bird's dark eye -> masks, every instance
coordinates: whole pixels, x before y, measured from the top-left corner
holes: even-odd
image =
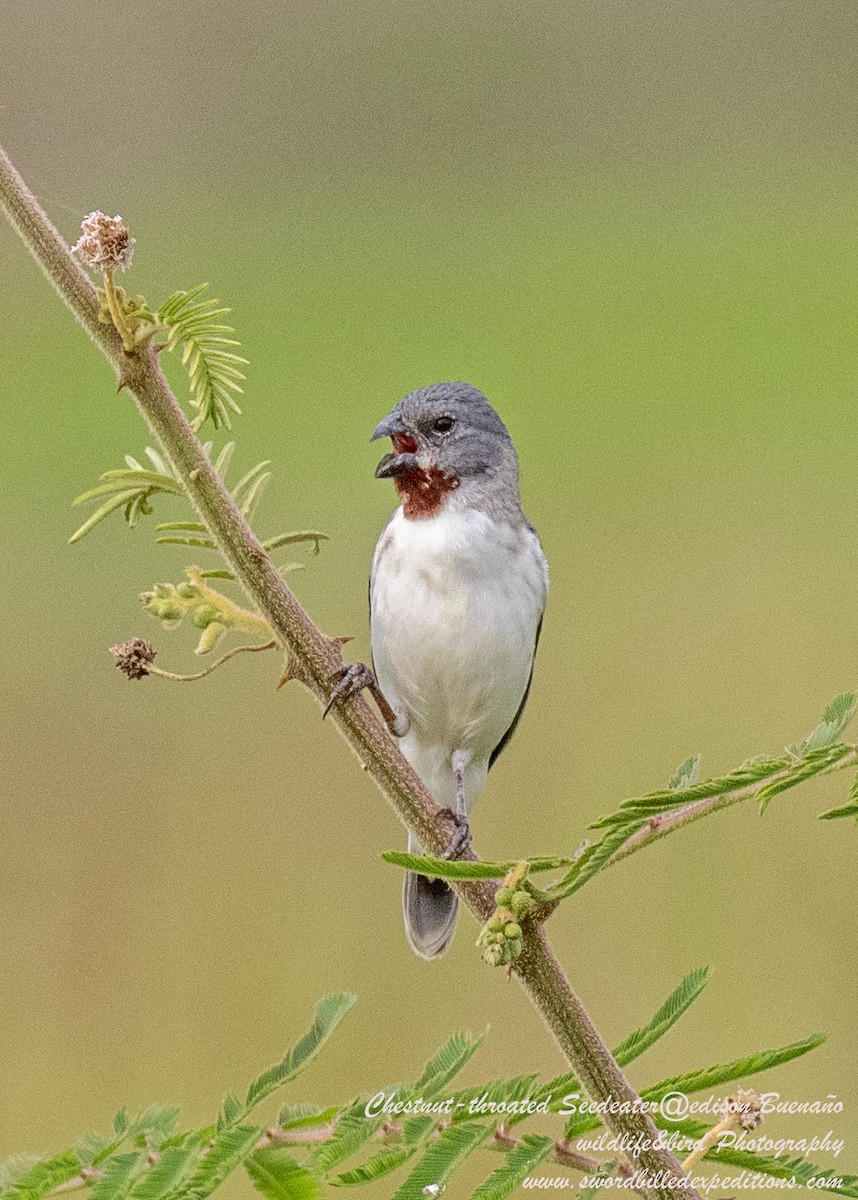
[[[452,429],[455,423],[455,418],[449,415],[443,415],[436,419],[433,425],[434,431],[438,433],[447,433]]]

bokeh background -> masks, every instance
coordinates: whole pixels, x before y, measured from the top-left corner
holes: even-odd
[[[476,848],[488,857],[573,850],[590,822],[625,797],[661,786],[681,759],[699,750],[710,775],[806,733],[832,695],[858,683],[856,503],[855,5],[846,1],[541,0],[418,4],[377,0],[133,5],[4,1],[0,129],[11,154],[70,241],[91,208],[123,213],[139,243],[128,285],[155,300],[205,279],[230,305],[251,364],[236,466],[270,457],[277,470],[258,515],[261,532],[317,526],[332,538],[293,583],[316,620],[367,656],[366,576],[371,549],[395,499],[373,476],[372,426],[406,390],[449,377],[480,385],[507,419],[521,455],[526,506],[552,561],[552,592],[529,712],[475,813]],[[3,788],[0,857],[0,1153],[58,1149],[125,1103],[178,1102],[188,1123],[207,1120],[227,1088],[242,1085],[304,1030],[315,997],[348,987],[361,998],[335,1042],[292,1093],[324,1104],[409,1076],[454,1028],[492,1029],[466,1080],[561,1067],[559,1054],[519,990],[479,963],[468,917],[450,956],[430,967],[409,955],[401,931],[398,873],[378,859],[403,833],[319,710],[296,686],[275,694],[276,665],[250,658],[193,687],[128,683],[113,669],[107,646],[136,632],[154,638],[164,667],[195,669],[190,632],[164,633],[140,611],[136,593],[160,579],[179,580],[186,554],[154,545],[154,517],[130,532],[117,517],[72,548],[70,499],[149,440],[131,405],[7,228],[0,226],[3,435]],[[744,805],[686,830],[595,880],[551,921],[556,947],[601,1029],[615,1042],[648,1016],[688,968],[712,964],[706,997],[632,1072],[637,1084],[824,1030],[828,1045],[767,1079],[789,1097],[840,1096],[851,1106],[834,1131],[855,1128],[855,829],[815,818],[846,795],[844,774],[779,797],[763,817]],[[782,1117],[772,1134],[824,1132],[822,1123]],[[156,516],[178,520],[182,508],[165,502]]]

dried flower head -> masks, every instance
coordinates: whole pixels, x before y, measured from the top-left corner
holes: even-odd
[[[152,645],[141,638],[136,636],[123,643],[110,647],[110,651],[117,659],[116,666],[131,680],[144,678],[149,672],[149,666],[153,661],[156,653]]]
[[[135,239],[131,237],[128,229],[119,215],[111,218],[101,211],[97,211],[85,216],[81,226],[81,237],[72,249],[86,266],[94,270],[107,271],[119,267],[126,271],[131,265]]]
[[[728,1097],[724,1102],[722,1111],[726,1120],[733,1116],[736,1127],[747,1130],[753,1130],[763,1123],[762,1102],[760,1096],[751,1090],[738,1088],[733,1096]]]

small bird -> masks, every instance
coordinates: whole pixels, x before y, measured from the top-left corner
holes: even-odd
[[[506,426],[483,394],[465,382],[445,382],[422,388],[405,396],[375,429],[370,440],[391,437],[393,450],[380,461],[375,477],[392,479],[401,503],[378,540],[369,581],[373,673],[361,663],[344,667],[329,702],[370,686],[405,756],[438,804],[456,814],[458,829],[446,853],[453,858],[471,840],[467,818],[486,781],[488,771],[513,735],[527,700],[548,588],[548,568],[538,536],[522,512],[517,456]],[[428,961],[439,957],[449,948],[455,929],[458,899],[444,881],[410,873],[405,876],[403,902],[406,936],[415,953]],[[423,853],[419,843],[409,834],[409,851]]]

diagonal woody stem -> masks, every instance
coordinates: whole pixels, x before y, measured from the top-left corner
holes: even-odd
[[[284,582],[213,467],[162,373],[152,344],[127,352],[116,330],[99,322],[97,292],[0,146],[0,203],[50,282],[114,367],[120,389],[125,386],[173,465],[187,493],[236,578],[287,651],[287,674],[302,681],[324,704],[329,697],[331,676],[342,663],[341,642],[320,631]],[[528,921],[524,933],[523,950],[513,969],[591,1097],[630,1110],[606,1115],[606,1122],[615,1134],[648,1139],[650,1146],[638,1156],[641,1169],[660,1179],[648,1193],[662,1200],[700,1200],[671,1153],[654,1145],[659,1133],[587,1014],[551,950],[543,928]],[[442,856],[452,831],[452,822],[441,811],[362,696],[353,698],[331,710],[333,721],[399,817],[431,854]],[[494,911],[493,886],[486,882],[457,882],[453,888],[482,922]]]

